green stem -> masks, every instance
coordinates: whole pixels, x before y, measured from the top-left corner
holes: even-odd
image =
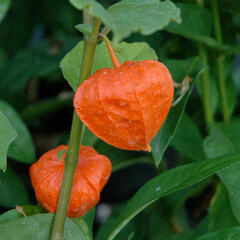
[[[213,115],[211,107],[211,90],[209,73],[209,69],[207,68],[202,74],[201,80],[202,90],[202,99],[203,103],[205,120],[207,127],[207,128],[213,123],[214,119],[213,120]],[[199,44],[198,48],[199,50],[199,54],[205,66],[206,65],[207,67],[208,63],[206,49],[204,45],[203,44]]]
[[[209,128],[209,127],[214,121],[213,115],[211,107],[211,87],[210,82],[209,69],[207,68],[203,73],[201,78],[202,92],[202,97],[204,112],[205,120],[207,127],[208,130]],[[198,46],[198,48],[199,54],[205,66],[209,65],[208,64],[207,53],[206,47],[203,44],[199,43]],[[202,7],[204,7],[204,4],[202,0],[196,0],[197,4]]]
[[[217,62],[216,60],[217,65],[218,77],[218,83],[220,92],[222,108],[222,111],[224,122],[227,122],[229,119],[229,114],[228,103],[227,98],[225,81],[224,70],[224,57],[225,56],[221,55],[217,57]],[[222,43],[222,37],[220,21],[218,6],[218,4],[217,0],[212,0],[210,1],[213,15],[214,28],[215,36],[216,40],[220,43]]]
[[[72,185],[76,168],[78,163],[78,159],[79,149],[81,144],[82,138],[82,124],[75,111],[74,112],[72,124],[68,151],[64,160],[65,162],[64,171],[61,190],[60,192],[58,204],[52,231],[51,240],[62,240],[64,233],[64,226],[67,212],[69,203]],[[79,85],[91,74],[92,65],[97,42],[98,34],[101,22],[99,19],[93,19],[93,30],[91,35],[85,37],[85,42],[80,74]]]

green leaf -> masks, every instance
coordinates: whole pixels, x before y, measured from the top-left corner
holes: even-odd
[[[92,26],[88,24],[79,24],[75,26],[76,29],[84,34],[89,35],[91,34],[92,30]]]
[[[158,240],[169,239],[169,238],[173,233],[173,229],[171,224],[168,220],[167,215],[164,211],[163,209],[165,206],[161,201],[161,204],[157,203],[156,205],[157,206],[152,209],[151,208],[151,212],[148,218],[148,227],[149,225],[148,235],[149,239],[154,240]]]
[[[171,108],[166,120],[165,121],[159,131],[151,143],[152,151],[156,167],[157,165],[158,167],[162,159],[164,153],[166,149],[174,137],[174,135],[178,126],[185,108],[187,102],[192,90],[194,84],[192,83],[188,91],[180,102],[176,106]],[[182,77],[187,75],[193,78],[198,78],[201,72],[202,65],[198,57],[193,59],[183,60],[168,60],[164,62],[169,69],[174,79],[179,80],[178,72],[181,72],[180,75]],[[172,69],[176,69],[173,72]]]
[[[199,161],[205,159],[206,159],[205,153],[204,153],[202,145],[203,141],[201,134],[198,128],[188,115],[185,113],[182,118],[180,123],[178,127],[172,142],[171,143],[174,147],[176,149],[184,155],[195,161]]]
[[[211,22],[212,17],[210,11],[206,9],[200,7],[195,4],[187,3],[180,3],[176,6],[180,8],[181,12],[182,24],[170,23],[165,29],[167,31],[181,36],[187,38],[200,42],[210,47],[229,54],[238,53],[240,52],[240,46],[229,46],[225,44],[221,44],[211,37],[210,36],[212,21]]]
[[[1,215],[0,216],[0,224],[1,224],[20,218],[25,216],[15,209],[12,209],[6,212]],[[21,207],[26,215],[29,216],[41,213],[46,213],[46,210],[44,209],[39,205],[35,206],[31,205],[24,205],[26,206],[21,206]]]
[[[239,142],[240,134],[240,125],[237,123],[231,122],[229,123],[216,123],[211,126],[209,135],[204,141],[204,150],[208,158],[213,158],[222,156],[231,153],[235,153],[240,152],[240,140]]]
[[[229,123],[220,123],[212,125],[210,131],[210,136],[207,137],[204,142],[204,149],[208,158],[211,158],[225,155],[231,153],[240,153],[240,125],[237,123]],[[229,193],[229,196],[234,215],[240,223],[240,191],[239,187],[240,181],[240,163],[235,166],[219,172],[219,177],[226,187]]]
[[[113,17],[101,4],[94,0],[69,0],[69,1],[75,8],[79,10],[83,10],[85,8],[87,9],[90,15],[101,19],[101,20],[104,24],[112,29],[114,29],[116,28],[114,19],[113,18]]]
[[[89,13],[93,16],[100,18],[105,25],[112,30],[113,34],[113,39],[118,42],[127,37],[133,32],[139,32],[145,35],[149,35],[155,32],[164,28],[171,21],[181,22],[180,13],[179,9],[170,1],[159,2],[159,0],[127,0],[121,1],[113,5],[107,10],[100,4],[94,0],[70,0],[70,2],[73,6],[79,10],[84,10],[82,9],[87,8]]]
[[[170,213],[175,216],[179,213],[181,209],[184,205],[187,200],[188,199],[197,195],[204,191],[205,188],[206,190],[207,185],[209,185],[211,181],[211,179],[209,178],[196,184],[193,186],[186,188],[182,190],[169,195],[170,196],[165,197],[164,199],[166,202],[168,209],[168,213]]]
[[[1,73],[2,75],[0,83],[0,95],[5,98],[9,97],[8,95],[12,96],[13,93],[23,90],[27,83],[30,78],[38,78],[46,76],[59,69],[59,63],[63,57],[73,46],[77,42],[73,39],[65,39],[58,42],[54,45],[44,41],[37,44],[31,46],[17,53],[10,62],[6,66]]]
[[[10,240],[14,239],[21,240],[31,239],[36,240],[34,239],[41,240],[50,240],[51,228],[54,218],[54,214],[47,213],[49,214],[38,214],[31,216],[27,217],[19,218],[15,220],[7,222],[3,224],[0,224],[0,228],[1,238],[5,240]],[[65,223],[64,240],[71,240],[75,239],[82,240],[90,240],[87,224],[82,220],[81,221],[67,218]]]
[[[128,37],[132,32],[139,32],[144,35],[149,35],[157,31],[162,29],[169,24],[170,20],[179,23],[181,22],[180,13],[179,9],[170,1],[159,2],[158,0],[123,0],[125,1],[120,1],[110,7],[108,10],[111,13],[116,24],[115,23],[116,28],[112,29],[114,34],[113,41],[120,41],[124,38]]]
[[[93,133],[84,125],[83,126],[84,130],[83,134],[83,138],[82,145],[89,146],[93,146],[98,140],[97,136]]]
[[[95,208],[93,208],[87,212],[82,218],[86,223],[88,226],[88,227],[90,234],[90,235],[92,239],[93,226],[95,214]]]
[[[61,160],[64,153],[66,153],[66,150],[60,150],[59,152],[58,150],[57,157],[58,161],[60,161]]]
[[[34,162],[36,158],[35,154],[35,150],[33,142],[29,132],[25,124],[21,119],[18,114],[10,105],[5,102],[0,100],[0,109],[6,116],[16,131],[18,136],[10,146],[8,152],[8,156],[18,161],[26,163],[30,163]]]
[[[17,205],[21,205],[28,204],[29,202],[28,193],[26,188],[19,177],[18,176],[9,166],[4,174],[1,170],[0,173],[0,193],[1,191],[0,205],[7,208],[11,208],[16,206]]]
[[[6,14],[10,6],[11,2],[11,0],[0,0],[0,22],[2,21]]]
[[[212,27],[212,18],[211,11],[208,9],[200,7],[195,4],[189,3],[180,3],[176,4],[179,8],[181,12],[182,23],[181,24],[177,24],[173,22],[169,24],[166,28],[167,31],[169,31],[180,34],[184,35],[184,33],[193,34],[194,36],[197,35],[203,35],[210,36]]]
[[[141,214],[138,216],[129,223],[116,237],[115,240],[140,240],[144,239],[144,234],[146,230],[146,226],[144,221],[145,217]],[[124,206],[124,204],[120,204],[120,205],[115,206],[112,212],[112,213],[98,230],[96,234],[95,240],[106,240],[108,231],[112,230],[111,229],[112,223],[116,220],[118,216],[121,212]]]
[[[223,184],[219,184],[217,188],[217,190],[214,196],[211,201],[210,208],[208,212],[208,214],[201,222],[197,227],[193,233],[192,238],[193,239],[206,233],[207,232],[211,232],[220,230],[224,228],[232,227],[237,226],[239,225],[236,219],[233,215],[230,204],[227,192]]]
[[[134,61],[146,60],[147,59],[157,60],[157,56],[153,49],[146,43],[130,43],[123,42],[119,43],[111,43],[121,64],[127,60]],[[60,64],[64,77],[68,82],[73,89],[76,90],[79,84],[78,83],[80,72],[81,62],[83,51],[83,42],[81,41],[64,57]],[[99,69],[104,68],[112,68],[113,66],[110,56],[105,43],[103,42],[97,46],[95,54],[92,72],[93,73]]]
[[[15,130],[7,118],[2,112],[0,109],[0,169],[3,169],[1,170],[6,171],[7,163],[7,154],[9,146],[16,138],[17,136],[17,134]]]
[[[240,153],[231,155],[206,161],[196,162],[198,163],[187,164],[168,171],[155,177],[149,181],[132,197],[115,222],[112,229],[109,233],[107,240],[111,240],[123,229],[125,225],[139,213],[148,206],[160,198],[183,189],[199,182],[214,174],[222,169],[237,163],[240,161]]]
[[[239,240],[240,238],[240,227],[235,227],[233,228],[229,228],[218,231],[213,233],[209,233],[205,235],[195,239],[196,240]]]

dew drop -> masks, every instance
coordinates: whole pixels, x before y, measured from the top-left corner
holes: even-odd
[[[129,138],[128,143],[130,146],[134,146],[138,141],[137,139],[130,139]]]
[[[155,191],[157,192],[160,191],[161,187],[159,186],[158,186]]]
[[[120,106],[126,106],[128,104],[126,102],[122,101],[118,104],[120,104]]]
[[[104,70],[103,74],[107,74],[106,70],[105,72]]]
[[[120,85],[120,82],[119,81],[115,81],[114,84],[116,85]]]
[[[85,210],[87,206],[86,205],[82,205],[81,208],[81,210]]]

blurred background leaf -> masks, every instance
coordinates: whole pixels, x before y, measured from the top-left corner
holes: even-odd
[[[6,171],[7,165],[7,154],[9,146],[17,137],[17,133],[13,126],[12,126],[10,122],[4,114],[0,111],[0,151],[0,173],[1,171],[1,170]]]

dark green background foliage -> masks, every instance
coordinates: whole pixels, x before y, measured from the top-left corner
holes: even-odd
[[[109,157],[113,165],[113,173],[101,196],[100,205],[88,212],[83,218],[67,219],[65,227],[65,239],[130,240],[217,240],[240,239],[240,104],[239,100],[240,88],[240,0],[206,0],[203,7],[200,0],[175,0],[171,1],[145,0],[102,1],[88,0],[44,0],[40,1],[26,0],[0,0],[0,169],[0,238],[4,240],[38,239],[43,240],[49,239],[53,217],[37,204],[28,173],[30,165],[45,152],[58,145],[68,143],[73,110],[72,99],[77,88],[83,48],[83,33],[88,34],[92,26],[82,24],[82,9],[87,7],[90,14],[103,20],[101,28],[105,26],[111,29],[108,35],[121,63],[127,60],[139,61],[146,59],[160,60],[168,67],[175,82],[180,83],[184,80],[191,79],[188,89],[180,102],[171,109],[162,127],[151,143],[152,153],[120,150],[103,142],[86,128],[84,134],[83,144],[93,146],[100,153]],[[103,67],[113,67],[104,42],[100,42],[97,46],[92,73]],[[228,109],[227,115],[228,121],[223,121],[222,93],[219,88],[219,56],[224,60],[222,76]],[[206,90],[202,80],[208,78],[209,97],[207,107],[214,119],[214,123],[206,123],[204,116],[206,109],[203,105]],[[211,3],[218,2],[222,41],[215,37],[216,19]],[[175,100],[177,99],[179,89],[175,89]],[[28,216],[23,216],[22,211]]]

